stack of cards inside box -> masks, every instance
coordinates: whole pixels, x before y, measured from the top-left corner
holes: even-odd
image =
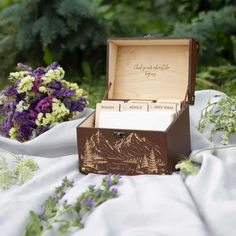
[[[104,100],[100,103],[97,104],[96,109],[95,127],[100,128],[108,128],[125,129],[142,130],[165,131],[169,126],[172,122],[181,108],[181,101],[174,99],[160,99],[155,101],[148,101],[136,100],[122,101]]]

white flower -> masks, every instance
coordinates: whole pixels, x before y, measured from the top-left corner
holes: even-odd
[[[7,101],[7,97],[5,95],[1,95],[0,98],[0,105],[2,105]]]
[[[29,103],[28,105],[25,101],[21,101],[17,104],[15,112],[16,111],[21,112],[28,109],[29,107]]]
[[[20,80],[20,84],[19,82],[17,89],[19,94],[20,93],[32,91],[31,90],[33,86],[33,83],[35,79],[34,77],[28,76],[23,78]]]

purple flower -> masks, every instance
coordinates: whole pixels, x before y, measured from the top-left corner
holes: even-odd
[[[80,203],[81,203],[81,205],[85,204],[86,205],[90,208],[92,207],[94,202],[93,198],[89,197],[82,199]]]
[[[4,93],[5,96],[16,96],[18,93],[16,88],[11,86],[10,86],[6,88],[3,93]]]
[[[25,141],[29,140],[30,136],[31,137],[33,129],[37,128],[34,121],[30,119],[30,116],[28,112],[26,111],[22,111],[24,112],[15,112],[12,118],[13,127],[17,129],[18,133],[17,135],[17,139],[22,142]]]
[[[5,115],[9,112],[14,112],[14,111],[16,107],[16,102],[13,98],[13,100],[10,100],[1,105],[1,107],[0,114]]]
[[[95,194],[96,194],[97,197],[100,197],[102,192],[102,190],[100,189],[98,190],[97,190]]]
[[[13,118],[14,122],[18,123],[19,124],[25,124],[26,121],[29,120],[29,116],[28,112],[24,111],[20,112],[15,112]]]
[[[63,87],[62,86],[61,82],[57,81],[58,80],[55,80],[51,81],[48,85],[48,87],[52,89],[59,90]]]
[[[18,67],[30,72],[32,71],[32,68],[24,64],[20,63],[17,64]]]
[[[35,110],[38,112],[46,113],[50,113],[52,108],[52,98],[50,97],[46,97],[44,98],[40,101],[38,103],[36,106]]]
[[[86,101],[84,97],[80,97],[78,100],[70,101],[72,100],[67,100],[65,101],[65,105],[71,112],[75,111],[82,112],[84,110],[86,103]]]
[[[24,93],[19,93],[21,94],[17,93],[16,102],[17,103],[21,102],[20,101],[25,99],[26,95],[25,91]]]
[[[74,95],[75,94],[75,90],[71,89],[64,89],[60,90],[56,90],[53,94],[54,96],[59,97],[70,97]]]
[[[52,64],[45,68],[45,73],[51,69],[54,70],[58,67],[60,66],[58,62],[53,62]]]
[[[38,92],[39,90],[39,88],[41,84],[41,79],[39,75],[36,75],[35,78],[32,89],[33,92]]]
[[[9,106],[10,111],[14,111],[16,107],[16,102],[17,101],[13,100],[8,103],[8,108]]]
[[[28,111],[29,115],[29,119],[34,120],[36,120],[38,115],[38,112],[32,109],[29,109]]]
[[[36,136],[38,136],[47,131],[50,129],[49,126],[38,126],[36,129]]]
[[[42,77],[45,73],[45,68],[44,67],[40,67],[36,69],[35,69],[32,74],[34,74],[32,75],[39,78],[43,78]]]
[[[109,189],[112,185],[113,185],[111,179],[109,178],[108,177],[105,181],[105,183]]]
[[[1,121],[0,127],[0,131],[4,133],[8,138],[9,136],[9,130],[10,130],[12,126],[12,122],[13,112],[8,112],[6,115],[5,119],[2,123]]]
[[[118,192],[117,188],[112,188],[111,191],[112,193],[117,194]]]
[[[35,109],[37,105],[42,99],[46,97],[46,96],[47,95],[43,94],[37,97],[37,98],[32,101],[29,107],[29,109]]]
[[[18,129],[17,139],[22,142],[27,141],[29,140],[32,134],[33,128],[26,125],[21,125]]]
[[[18,87],[19,83],[20,83],[21,79],[17,79],[15,82],[14,86],[17,87]]]

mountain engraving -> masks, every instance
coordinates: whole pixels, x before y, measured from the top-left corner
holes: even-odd
[[[89,138],[87,138],[84,147],[84,152],[81,156],[81,165],[87,170],[91,172],[108,173],[139,174],[151,173],[156,174],[162,174],[166,173],[165,168],[167,164],[161,156],[160,148],[155,144],[146,138],[138,136],[135,132],[130,133],[127,137],[123,138],[111,143],[106,139],[100,131],[98,131]]]

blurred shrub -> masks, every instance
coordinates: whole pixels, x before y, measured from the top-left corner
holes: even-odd
[[[98,64],[102,63],[104,65],[105,52],[104,43],[107,37],[107,28],[105,22],[107,7],[100,7],[101,1],[97,0],[85,1],[87,0],[53,0],[49,1],[45,0],[22,0],[15,4],[11,4],[0,13],[0,59],[4,62],[0,66],[0,71],[13,68],[17,61],[21,61],[36,66],[50,63],[54,60],[60,61],[69,73],[72,74],[81,70],[81,61],[84,60],[90,61],[91,67],[96,68],[100,74],[105,70]]]
[[[228,65],[216,66],[211,66],[203,68],[202,68],[201,72],[198,73],[197,78],[197,89],[209,88],[216,89],[223,91],[229,95],[231,95],[235,96],[236,92],[236,66],[234,65],[226,64]]]
[[[235,63],[236,61],[234,50],[232,50],[235,46],[235,40],[229,36],[236,35],[236,6],[228,6],[216,11],[201,12],[197,17],[193,18],[189,24],[183,23],[176,23],[174,28],[173,35],[176,36],[184,35],[189,36],[195,38],[199,42],[200,46],[200,59],[199,61],[200,65],[204,65],[208,64],[213,65],[220,65],[228,62]]]

